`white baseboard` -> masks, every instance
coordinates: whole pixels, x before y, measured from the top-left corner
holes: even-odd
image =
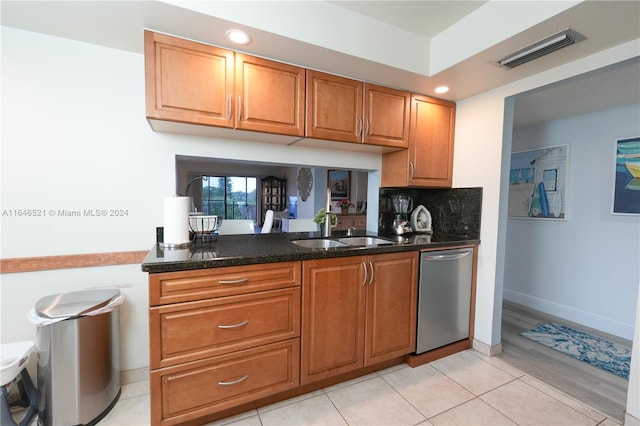
[[[138,369],[124,370],[120,372],[120,384],[123,385],[141,381],[145,380],[149,380],[149,367],[144,367]]]
[[[503,293],[503,298],[508,301],[512,302],[558,317],[598,330],[629,340],[633,340],[634,332],[634,326],[631,324],[624,324],[617,321],[606,318],[583,311],[571,307],[510,290],[504,288]]]
[[[640,426],[640,419],[636,418],[627,412],[625,414],[624,422],[624,426]]]
[[[502,352],[502,347],[501,343],[491,346],[484,343],[476,339],[474,339],[472,343],[472,348],[482,354],[489,357],[497,355]]]

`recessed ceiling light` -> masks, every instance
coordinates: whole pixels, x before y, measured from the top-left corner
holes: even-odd
[[[230,30],[229,30],[225,33],[228,39],[237,44],[249,44],[251,41],[251,37],[245,31],[234,29]]]
[[[437,93],[440,94],[445,93],[449,91],[449,87],[445,86],[440,86],[435,89],[436,94]]]

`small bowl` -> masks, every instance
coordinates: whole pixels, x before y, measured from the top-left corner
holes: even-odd
[[[218,223],[218,215],[195,215],[189,217],[189,227],[191,231],[196,234],[209,234],[215,231]]]

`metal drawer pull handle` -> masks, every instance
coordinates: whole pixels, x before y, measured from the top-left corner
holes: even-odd
[[[236,284],[243,283],[249,281],[249,279],[247,278],[239,278],[241,279],[231,280],[219,280],[218,283],[221,284]]]
[[[246,325],[250,322],[247,320],[246,320],[239,323],[231,325],[218,325],[218,328],[223,329],[231,329],[241,327]]]
[[[218,382],[218,385],[225,386],[227,386],[237,384],[247,379],[250,376],[247,374],[242,377],[236,380],[227,382]]]
[[[470,255],[473,253],[470,251],[466,252],[460,253],[459,254],[447,255],[433,255],[425,256],[424,258],[428,260],[437,261],[441,261],[456,260]]]

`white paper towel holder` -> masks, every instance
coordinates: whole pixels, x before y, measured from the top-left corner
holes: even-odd
[[[191,243],[189,236],[189,222],[188,220],[191,197],[174,195],[170,197],[165,197],[164,224],[163,241],[159,244],[162,249],[181,249],[188,248]]]

